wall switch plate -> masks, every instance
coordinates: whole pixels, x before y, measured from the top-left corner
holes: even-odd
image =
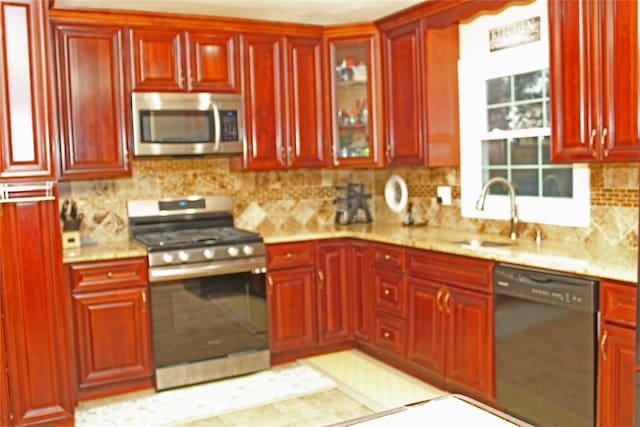
[[[438,202],[443,205],[451,205],[452,201],[451,196],[451,187],[449,186],[438,186],[437,188],[437,192]]]

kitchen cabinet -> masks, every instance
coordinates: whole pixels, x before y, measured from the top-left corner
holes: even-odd
[[[392,166],[407,165],[429,165],[434,166],[455,165],[459,164],[459,135],[457,89],[458,33],[456,24],[443,28],[432,28],[428,22],[418,20],[383,31],[383,44],[385,99],[385,132],[387,139],[386,152],[387,164]]]
[[[2,240],[0,247],[0,291],[3,316],[0,326],[3,330],[5,351],[3,358],[7,369],[5,379],[0,374],[0,386],[8,391],[8,403],[4,393],[0,398],[1,406],[9,405],[9,425],[24,425],[50,422],[73,423],[72,376],[70,362],[69,294],[63,285],[60,227],[57,203],[54,198],[55,192],[42,192],[36,185],[29,184],[28,188],[23,186],[20,196],[0,205],[0,233]],[[7,418],[6,412],[1,418]]]
[[[382,138],[379,124],[378,103],[382,101],[379,95],[378,69],[379,55],[379,34],[370,35],[327,37],[329,73],[330,79],[331,155],[333,166],[350,167],[380,166],[384,158],[380,148]]]
[[[55,80],[57,92],[58,130],[61,169],[60,179],[79,179],[110,178],[130,175],[130,156],[128,148],[130,99],[126,75],[126,65],[124,27],[116,25],[84,24],[64,20],[63,15],[57,13],[52,20],[52,37],[54,46]]]
[[[350,304],[351,308],[354,339],[358,342],[363,343],[368,343],[371,338],[372,325],[373,305],[372,297],[373,295],[370,276],[370,269],[368,243],[356,240],[352,240],[349,244],[348,268],[349,276],[348,280],[352,290]]]
[[[135,27],[129,30],[133,77],[133,90],[148,91],[191,91],[214,92],[239,92],[239,76],[237,38],[236,33],[208,30],[161,29],[145,27]]]
[[[269,312],[269,337],[271,353],[297,350],[314,346],[317,340],[315,285],[315,250],[313,242],[303,242],[272,245],[267,245],[267,292]]]
[[[318,336],[320,344],[327,344],[331,343],[349,341],[352,335],[350,305],[351,296],[350,287],[352,283],[350,279],[349,248],[348,242],[339,239],[318,242],[317,251],[318,262],[316,267],[318,272],[317,289]]]
[[[38,179],[51,178],[54,174],[48,117],[50,94],[47,76],[47,57],[46,6],[36,1],[0,1],[1,32],[2,44],[0,52],[0,111],[3,118],[0,124],[0,180],[5,181],[16,179],[34,178]]]
[[[0,324],[0,426],[10,426],[11,416],[9,393],[9,388],[7,378],[7,366],[5,354],[6,354],[4,334],[3,330],[4,327],[1,321]],[[0,319],[4,319],[2,304],[0,300]]]
[[[640,157],[640,142],[638,120],[638,55],[638,2],[597,2],[582,0],[573,2],[549,2],[551,117],[551,160],[556,162],[609,161],[637,161]]]
[[[445,381],[453,389],[490,400],[495,394],[493,376],[493,297],[490,293],[491,285],[491,263],[481,260],[410,249],[407,253],[408,310],[407,359],[419,369],[427,372],[430,377]]]
[[[607,281],[602,281],[600,288],[600,305],[601,317],[599,343],[600,343],[598,365],[599,369],[598,378],[598,426],[627,426],[634,425],[635,360],[635,312],[637,293],[635,284],[625,284]]]
[[[72,264],[67,267],[68,280],[71,285],[75,335],[77,383],[78,399],[84,400],[151,387],[153,371],[148,296],[147,266],[145,257]]]

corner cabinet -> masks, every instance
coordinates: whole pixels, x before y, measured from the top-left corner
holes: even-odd
[[[200,31],[176,29],[161,29],[146,27],[135,27],[129,30],[133,77],[133,90],[150,91],[188,91],[239,92],[239,75],[237,37],[234,33],[209,30]]]
[[[79,400],[91,399],[139,389],[152,387],[153,368],[152,364],[151,333],[148,298],[149,296],[146,258],[125,259],[71,264],[67,268],[67,280],[71,286],[76,350],[77,391]]]
[[[126,51],[123,27],[114,25],[82,24],[64,21],[57,16],[52,19],[52,29],[54,48],[55,77],[58,107],[58,126],[61,168],[60,175],[61,179],[77,179],[108,178],[131,175],[128,147],[130,103],[126,75]]]
[[[382,139],[380,123],[381,115],[379,108],[381,101],[379,75],[379,34],[327,38],[327,49],[329,69],[330,99],[331,159],[333,166],[350,167],[359,167],[380,166],[383,161],[383,154],[380,146]]]
[[[640,157],[640,129],[637,118],[640,113],[638,91],[639,77],[638,70],[639,46],[638,15],[638,3],[630,1],[591,1],[582,0],[570,2],[549,1],[550,42],[551,132],[551,157],[554,162],[603,161],[638,161]]]

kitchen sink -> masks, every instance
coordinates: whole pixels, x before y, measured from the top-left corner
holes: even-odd
[[[500,247],[511,246],[515,245],[515,242],[494,241],[484,240],[470,239],[472,240],[460,240],[452,241],[452,243],[473,248],[495,248]]]

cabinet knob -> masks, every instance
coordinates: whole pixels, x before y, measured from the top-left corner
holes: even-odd
[[[390,290],[388,289],[384,289],[384,292],[383,292],[385,296],[386,296],[390,295]]]
[[[383,333],[383,337],[386,339],[389,339],[390,337],[390,333],[386,331]]]
[[[388,261],[389,259],[390,261],[391,257],[389,254],[385,254],[384,257],[384,259]]]
[[[284,256],[288,259],[291,259],[293,255],[291,255],[293,254],[289,252]]]
[[[110,271],[109,270],[106,274],[106,276],[109,280],[110,279],[113,277],[113,273]]]

